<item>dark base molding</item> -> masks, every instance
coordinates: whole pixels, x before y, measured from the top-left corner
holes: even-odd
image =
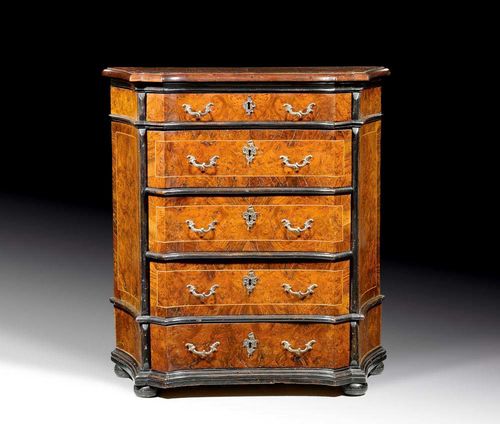
[[[158,389],[154,387],[148,386],[140,386],[134,385],[134,390],[135,394],[139,397],[145,398],[149,398],[156,397],[158,393]]]
[[[157,389],[163,389],[192,386],[256,384],[305,384],[335,386],[342,386],[346,395],[355,396],[363,395],[367,389],[367,376],[377,374],[377,370],[381,371],[382,362],[386,359],[386,350],[380,346],[370,352],[364,357],[360,367],[349,367],[337,369],[315,368],[258,368],[236,369],[208,369],[175,371],[167,373],[163,373],[151,370],[141,370],[136,361],[127,353],[117,349],[112,352],[111,359],[118,367],[134,380],[134,392],[141,397],[152,397],[156,395]]]
[[[129,378],[133,379],[133,376],[129,375],[129,374],[125,369],[121,367],[117,364],[115,364],[114,369],[115,375],[120,378]]]
[[[369,376],[378,375],[382,374],[382,373],[384,370],[384,364],[385,363],[381,362],[370,372]]]
[[[368,387],[367,383],[353,383],[343,386],[343,391],[345,395],[350,396],[360,396],[365,394],[368,388]]]

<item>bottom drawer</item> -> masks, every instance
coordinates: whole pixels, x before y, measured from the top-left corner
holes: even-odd
[[[152,369],[165,372],[186,369],[216,368],[297,367],[326,368],[341,368],[349,365],[349,323],[334,324],[266,323],[230,323],[226,324],[196,324],[167,326],[151,325],[151,341]]]

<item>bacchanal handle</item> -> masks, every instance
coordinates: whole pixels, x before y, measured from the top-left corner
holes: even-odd
[[[286,102],[283,106],[286,112],[293,116],[295,116],[301,119],[305,116],[306,116],[312,113],[314,108],[316,105],[315,103],[311,103],[302,111],[295,111],[293,110],[293,106],[287,103]]]
[[[291,223],[288,219],[282,219],[282,223],[287,230],[299,235],[303,232],[311,228],[314,221],[313,219],[309,219],[305,221],[303,227],[293,227]]]
[[[187,155],[187,160],[188,158],[189,163],[198,169],[202,172],[205,172],[207,168],[215,167],[217,165],[217,161],[219,158],[219,156],[214,156],[210,159],[208,163],[206,162],[198,163],[194,155]]]
[[[211,112],[214,105],[213,103],[207,103],[205,107],[204,111],[193,111],[191,105],[187,104],[183,104],[182,106],[184,110],[187,114],[196,118],[196,119],[200,119],[204,116]]]
[[[197,350],[195,345],[191,343],[186,343],[185,346],[189,352],[201,358],[205,358],[211,355],[215,352],[216,352],[218,347],[220,343],[221,342],[217,341],[210,345],[210,346],[208,350],[200,350],[202,351]]]
[[[305,292],[299,291],[294,291],[291,286],[291,285],[285,283],[282,286],[285,292],[301,299],[303,299],[307,297],[313,295],[314,291],[318,286],[317,284],[313,284],[308,287]]]
[[[305,344],[305,348],[293,348],[291,345],[288,341],[285,340],[281,342],[283,348],[297,357],[300,357],[311,350],[312,350],[313,346],[316,342],[316,340],[311,340]]]
[[[197,292],[196,287],[190,284],[189,283],[186,287],[193,296],[199,299],[203,300],[208,298],[211,296],[216,294],[216,289],[220,286],[216,284],[211,287],[208,292],[204,293],[201,293]]]
[[[185,222],[190,230],[198,234],[202,237],[207,233],[211,231],[215,231],[217,223],[219,223],[215,220],[213,221],[206,227],[208,228],[197,228],[195,225],[194,221],[190,220],[186,220]]]
[[[281,155],[280,158],[283,164],[284,165],[291,168],[296,172],[297,172],[303,167],[311,163],[312,158],[314,157],[312,155],[308,155],[300,162],[291,163],[288,157],[284,155]]]

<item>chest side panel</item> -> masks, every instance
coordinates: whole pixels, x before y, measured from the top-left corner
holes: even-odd
[[[111,87],[111,93],[110,91],[111,101],[111,115],[123,116],[134,120],[137,119],[138,113],[138,105],[136,92],[132,90],[116,87]]]
[[[379,121],[362,126],[360,133],[359,148],[359,204],[358,208],[359,222],[359,284],[360,306],[369,299],[380,294],[380,147],[381,125]]]
[[[127,303],[136,311],[140,311],[141,284],[140,253],[140,185],[139,181],[140,169],[137,130],[132,126],[120,123],[112,123],[112,158],[113,168],[112,172],[113,184],[113,230],[115,297]]]

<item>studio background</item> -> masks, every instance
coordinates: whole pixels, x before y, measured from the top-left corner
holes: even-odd
[[[56,397],[62,397],[62,410],[78,408],[77,420],[92,416],[90,406],[104,417],[116,414],[126,420],[140,415],[142,407],[154,414],[180,418],[188,410],[196,423],[216,414],[222,423],[232,420],[266,423],[277,417],[292,423],[313,417],[313,422],[328,422],[335,412],[346,416],[354,409],[374,422],[391,422],[414,410],[404,422],[443,422],[439,417],[453,418],[454,423],[489,417],[498,394],[500,340],[495,328],[500,322],[497,310],[499,287],[497,210],[491,182],[499,180],[491,147],[496,134],[484,120],[488,113],[481,97],[486,77],[473,64],[478,58],[473,50],[465,50],[457,38],[440,38],[431,43],[408,39],[403,49],[398,38],[408,35],[400,28],[379,34],[375,44],[352,40],[334,48],[328,43],[282,43],[279,38],[256,39],[237,48],[211,33],[211,47],[198,44],[192,37],[168,44],[115,43],[104,33],[99,42],[76,36],[68,50],[60,37],[48,35],[31,49],[47,46],[39,63],[18,62],[5,81],[9,123],[4,133],[0,188],[0,291],[0,369],[8,382],[0,392],[12,401],[8,409],[25,400],[33,403],[40,413],[59,417],[52,407]],[[133,395],[130,382],[116,379],[108,356],[114,343],[112,308],[107,300],[112,292],[111,152],[109,110],[109,81],[99,75],[106,66],[285,66],[384,65],[393,73],[383,84],[382,180],[382,292],[387,296],[384,305],[383,344],[389,350],[385,373],[370,380],[368,394],[361,400],[336,397],[323,388],[248,388],[175,390],[164,399],[140,400]],[[19,408],[20,417],[30,417],[31,409]],[[240,411],[254,411],[248,417]]]

